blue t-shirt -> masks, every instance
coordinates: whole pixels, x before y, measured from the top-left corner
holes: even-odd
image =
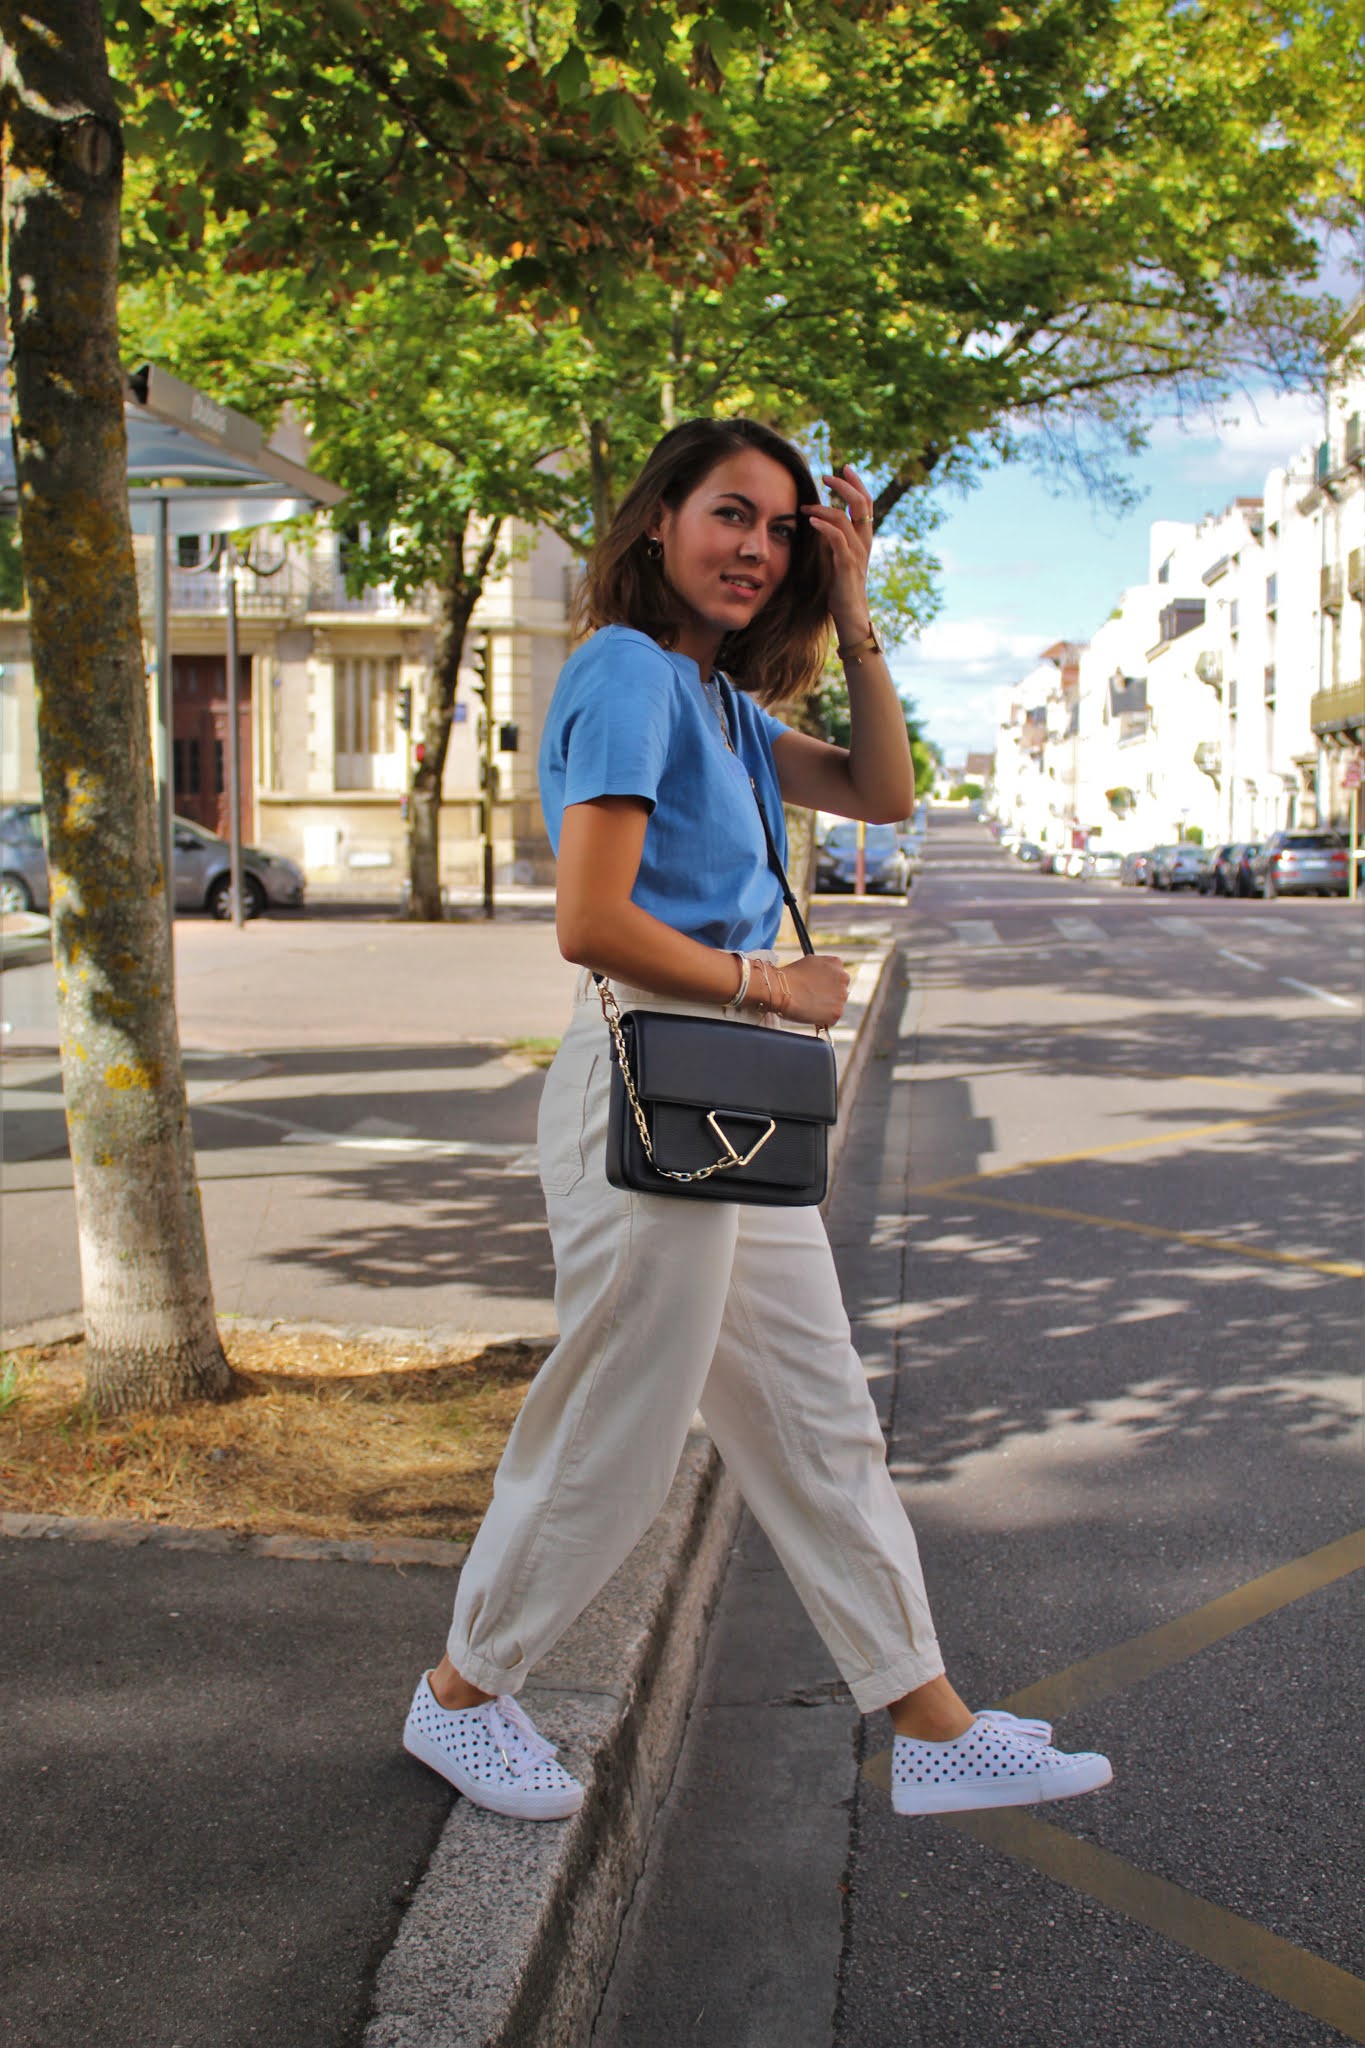
[[[557,854],[564,808],[605,796],[635,796],[649,806],[642,858],[631,898],[636,905],[693,939],[722,949],[744,951],[773,946],[784,906],[748,778],[752,775],[780,854],[786,858],[784,818],[771,744],[786,728],[741,691],[721,684],[736,759],[725,744],[716,710],[716,689],[704,686],[697,663],[632,628],[615,624],[599,630],[565,663],[551,702],[539,756],[541,801],[551,842]]]

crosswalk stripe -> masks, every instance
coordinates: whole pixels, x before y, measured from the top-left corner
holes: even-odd
[[[1092,919],[1084,916],[1054,916],[1052,923],[1064,939],[1074,942],[1106,942],[1108,936],[1104,929]]]
[[[983,945],[1000,943],[1000,935],[994,924],[987,919],[953,921],[951,927],[958,939],[967,944]]]
[[[1203,920],[1188,916],[1167,914],[1154,917],[1151,921],[1163,932],[1182,936],[1191,934],[1203,935],[1206,928]]]

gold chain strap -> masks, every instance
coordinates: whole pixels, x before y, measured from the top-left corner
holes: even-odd
[[[732,1155],[728,1158],[722,1157],[704,1168],[691,1171],[680,1171],[663,1168],[655,1158],[644,1110],[636,1092],[621,1024],[621,1011],[614,992],[605,982],[598,982],[598,993],[605,1018],[613,1037],[625,1088],[644,1151],[655,1171],[663,1177],[685,1183],[701,1181],[717,1173],[745,1165],[772,1133],[772,1124],[760,1143],[743,1157],[736,1153],[711,1119],[713,1128]]]

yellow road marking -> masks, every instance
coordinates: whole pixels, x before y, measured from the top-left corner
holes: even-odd
[[[1025,1811],[1004,1809],[976,1815],[944,1816],[951,1826],[1132,1919],[1357,2042],[1365,2042],[1365,1981],[1249,1920],[1168,1881],[1141,1870],[1115,1854],[1039,1820]]]
[[[1013,1695],[1006,1704],[1011,1712],[1056,1719],[1082,1705],[1092,1704],[1189,1657],[1257,1621],[1365,1566],[1365,1529],[1346,1536],[1275,1569],[1194,1610],[1073,1665]]]
[[[1258,1246],[1237,1239],[1225,1239],[1050,1205],[1022,1202],[981,1194],[967,1181],[912,1191],[936,1200],[957,1200],[966,1204],[1094,1226],[1182,1244],[1220,1254],[1307,1269],[1330,1277],[1365,1278],[1365,1263],[1321,1260]]]
[[[940,1817],[941,1821],[1143,1924],[1222,1969],[1359,2042],[1365,2042],[1365,1981],[1248,1920],[1016,1808]],[[1365,1564],[1365,1531],[1357,1531],[1253,1580],[1175,1620],[1127,1640],[1016,1693],[1003,1703],[1012,1711],[1051,1718],[1111,1696],[1344,1577]],[[861,1775],[871,1783],[890,1791],[891,1751],[868,1758]]]
[[[1197,1073],[1173,1074],[1166,1070],[1117,1067],[1106,1064],[1068,1064],[1064,1074],[1054,1078],[1067,1079],[1077,1075],[1156,1081],[1172,1085],[1197,1085],[1203,1087],[1228,1089],[1255,1094],[1278,1094],[1283,1092],[1283,1080],[1255,1080],[1230,1076],[1217,1076]],[[1017,1073],[1039,1074],[1038,1062],[1026,1060],[975,1066],[953,1067],[932,1078],[968,1079]],[[1337,1108],[1343,1099],[1355,1100],[1325,1093],[1323,1100]]]
[[[1319,1104],[1294,1110],[1220,1119],[1173,1131],[1155,1133],[1060,1155],[1053,1155],[930,1183],[912,1190],[917,1194],[936,1194],[992,1179],[1077,1163],[1130,1150],[1159,1148],[1228,1131],[1314,1117],[1329,1112],[1338,1112],[1347,1104],[1358,1108],[1362,1098],[1325,1096]]]

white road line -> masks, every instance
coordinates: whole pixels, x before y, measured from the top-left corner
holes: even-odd
[[[954,921],[951,927],[958,939],[964,943],[976,945],[1001,944],[999,932],[991,921],[981,919]]]
[[[1254,960],[1229,949],[1220,947],[1215,950],[1223,957],[1248,967],[1262,971],[1264,970],[1265,963]]]
[[[1063,938],[1072,942],[1107,942],[1108,935],[1103,928],[1092,919],[1080,916],[1054,916],[1052,922]]]
[[[1280,977],[1281,985],[1289,986],[1307,994],[1317,997],[1326,1002],[1353,1011],[1356,1006],[1352,1000],[1290,977]]]
[[[1202,919],[1181,915],[1157,915],[1151,921],[1157,925],[1161,932],[1179,935],[1204,934],[1207,927]]]

